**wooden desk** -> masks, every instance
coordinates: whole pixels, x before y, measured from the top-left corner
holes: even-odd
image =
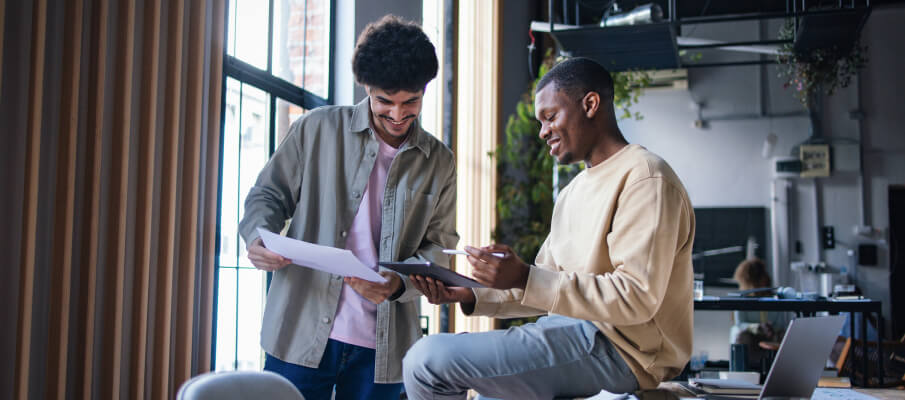
[[[792,299],[778,299],[770,297],[724,297],[722,298],[708,298],[694,301],[694,310],[751,311],[777,311],[794,312],[799,316],[812,316],[819,312],[828,312],[832,314],[843,312],[852,314],[849,320],[851,337],[855,339],[855,330],[854,323],[855,313],[860,313],[861,317],[862,359],[862,379],[861,386],[867,387],[869,382],[868,376],[867,315],[871,313],[876,314],[878,325],[877,329],[878,335],[877,347],[878,353],[878,383],[882,385],[884,376],[882,343],[882,334],[884,327],[881,302],[867,299],[861,300],[814,300]]]

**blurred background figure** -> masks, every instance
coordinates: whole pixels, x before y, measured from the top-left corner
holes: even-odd
[[[790,319],[788,313],[784,312],[750,311],[734,311],[733,316],[733,324],[730,330],[730,344],[745,344],[747,356],[747,370],[754,370],[762,367],[762,359],[769,357],[771,344],[780,342]],[[740,291],[748,291],[745,296],[756,297],[765,297],[773,295],[772,281],[764,261],[758,258],[749,258],[739,263],[732,278],[738,283]],[[764,289],[759,292],[755,289]]]

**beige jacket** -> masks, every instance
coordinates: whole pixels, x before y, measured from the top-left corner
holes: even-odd
[[[503,291],[477,288],[474,314],[510,318],[548,312],[592,321],[617,348],[635,374],[642,389],[653,388],[660,382],[678,375],[691,356],[693,330],[693,274],[691,258],[695,224],[693,209],[683,186],[674,172],[662,159],[638,145],[629,145],[605,161],[579,174],[560,194],[553,212],[551,230],[530,271],[526,289]]]

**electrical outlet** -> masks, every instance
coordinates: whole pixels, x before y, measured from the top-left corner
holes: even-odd
[[[825,226],[821,228],[821,232],[822,244],[824,249],[835,249],[835,243],[834,228],[831,226]]]

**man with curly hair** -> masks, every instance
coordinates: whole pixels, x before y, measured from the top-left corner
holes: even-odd
[[[428,261],[447,266],[450,259],[441,250],[454,247],[459,239],[455,231],[456,176],[452,151],[421,128],[418,118],[426,84],[437,75],[438,64],[434,47],[419,26],[391,15],[367,26],[358,39],[352,63],[357,82],[365,87],[368,97],[354,106],[327,106],[310,111],[292,124],[286,137],[262,171],[248,195],[239,229],[247,244],[248,257],[258,269],[274,272],[264,312],[261,343],[266,353],[265,368],[289,378],[307,399],[329,399],[334,391],[337,399],[397,399],[402,389],[402,356],[421,335],[417,301],[421,293],[412,287],[409,279],[392,271],[379,270],[387,283],[376,283],[290,265],[290,261],[266,249],[256,231],[259,227],[279,233],[290,219],[287,236],[318,244],[351,250],[364,264],[378,271],[377,261]]]

